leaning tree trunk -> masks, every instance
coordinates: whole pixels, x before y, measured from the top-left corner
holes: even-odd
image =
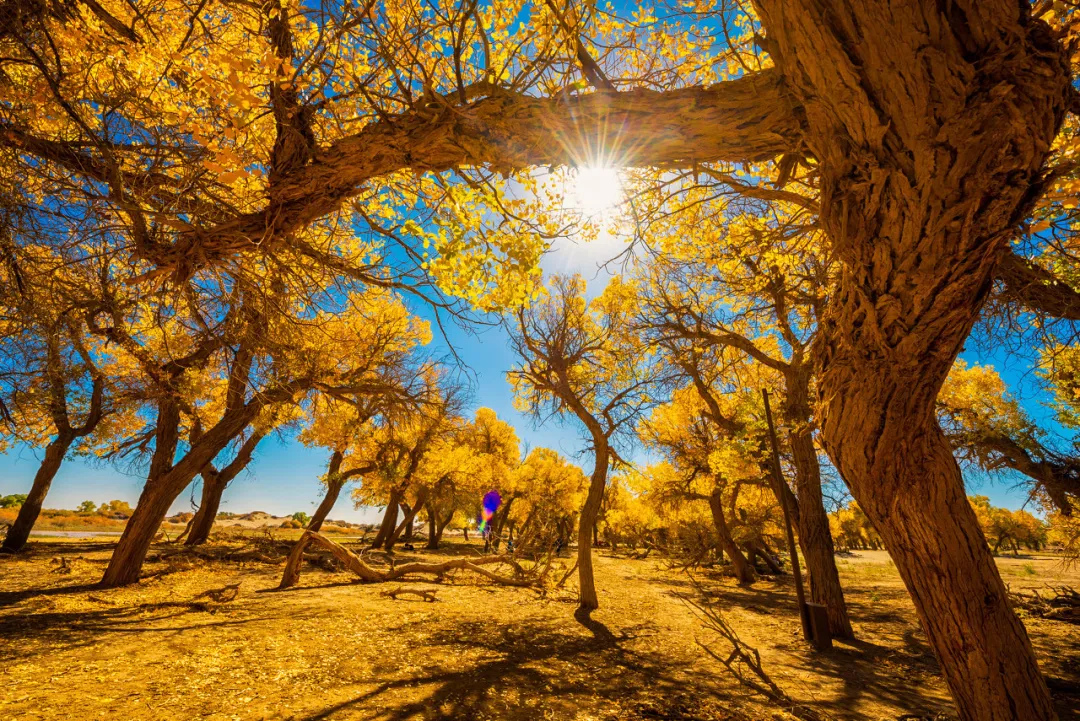
[[[394,531],[397,525],[397,517],[401,494],[397,489],[392,489],[381,525],[371,545],[371,549],[377,549],[383,547]]]
[[[50,442],[46,448],[45,456],[35,475],[31,489],[20,509],[13,525],[9,528],[2,547],[7,552],[17,552],[23,548],[39,515],[52,482],[61,465],[73,439],[62,435]]]
[[[136,507],[115,548],[99,585],[108,588],[134,583],[138,580],[145,557],[171,505],[197,475],[236,437],[240,434],[261,408],[259,404],[250,404],[226,411],[221,420],[198,438],[178,462],[173,463],[178,441],[180,418],[179,404],[167,397],[159,402],[155,448],[151,461],[147,480]]]
[[[228,482],[220,472],[216,472],[204,470],[202,474],[203,484],[200,506],[192,520],[188,536],[185,542],[185,546],[197,546],[206,542],[216,520],[222,497]]]
[[[246,440],[241,445],[232,461],[219,471],[210,463],[202,469],[203,487],[202,501],[189,529],[189,533],[185,546],[195,546],[206,542],[216,520],[223,492],[228,486],[251,461],[254,450],[266,435],[266,431],[256,431]]]
[[[1046,721],[1056,714],[1025,629],[1012,610],[992,556],[966,498],[961,473],[934,418],[935,399],[983,306],[1012,233],[1045,187],[1044,164],[1072,99],[1069,53],[1045,22],[1031,17],[1030,3],[1011,0],[899,1],[854,3],[843,0],[756,0],[770,52],[792,103],[801,104],[802,136],[820,178],[820,222],[838,266],[838,279],[820,321],[815,351],[821,441],[858,502],[878,530],[909,591],[963,721]]]
[[[109,588],[135,583],[138,579],[145,557],[171,505],[183,489],[174,490],[175,483],[170,483],[170,475],[147,481],[133,513],[129,519],[109,561],[108,566],[100,582],[100,587]]]
[[[428,490],[422,486],[417,492],[417,501],[411,506],[403,500],[400,504],[404,514],[404,518],[401,522],[386,540],[384,544],[385,550],[391,551],[403,534],[408,530],[408,538],[411,538],[411,526],[416,515],[424,505],[428,496]]]
[[[602,438],[594,438],[595,466],[591,477],[589,491],[580,516],[578,534],[579,607],[586,610],[593,610],[599,607],[598,598],[595,586],[591,549],[596,521],[603,499],[609,463],[607,440]]]
[[[328,515],[336,503],[343,487],[345,483],[329,480],[327,486],[327,491],[315,512],[310,520],[306,530],[315,532],[319,532]]]
[[[436,544],[441,543],[442,538],[445,530],[452,520],[456,512],[455,508],[451,508],[446,517],[440,521],[439,521],[436,533]],[[466,534],[465,540],[467,540],[467,536]]]
[[[754,582],[755,575],[752,567],[735,542],[732,536],[723,511],[722,496],[722,491],[718,488],[709,496],[709,504],[721,549],[731,559],[735,575],[740,584],[749,584]]]

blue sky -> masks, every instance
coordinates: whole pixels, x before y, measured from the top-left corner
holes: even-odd
[[[293,438],[268,438],[260,445],[248,470],[235,479],[224,496],[222,510],[242,513],[257,510],[284,516],[300,510],[310,513],[323,495],[319,480],[329,456],[325,449],[305,447]],[[535,429],[531,419],[514,410],[512,394],[504,374],[516,361],[502,329],[494,326],[472,335],[450,324],[447,337],[461,359],[472,371],[474,407],[486,406],[514,425],[523,443],[555,449],[589,469],[592,460],[580,454],[584,445],[579,429],[572,423],[559,424],[552,421]],[[45,506],[51,508],[75,508],[82,500],[104,501],[119,499],[135,504],[145,478],[136,471],[69,458],[65,462],[53,483]],[[620,240],[609,237],[589,243],[558,241],[543,261],[545,273],[580,273],[588,280],[590,294],[600,293],[611,274],[600,266],[626,248]],[[971,342],[962,357],[970,363],[994,364],[1011,388],[1019,393],[1028,412],[1042,425],[1058,430],[1024,359],[1008,356],[999,349],[988,351]],[[0,456],[0,495],[27,492],[42,451],[22,446]],[[1019,509],[1028,498],[1014,477],[969,474],[969,490],[990,496],[992,504]],[[330,517],[368,523],[379,517],[376,509],[354,509],[350,500],[343,496]],[[190,510],[193,491],[197,501],[198,485],[193,485],[173,504],[173,512]],[[445,349],[446,341],[436,334],[435,353]],[[646,460],[640,452],[630,457]],[[589,181],[604,182],[603,176]]]
[[[268,438],[261,443],[248,469],[232,482],[222,500],[222,510],[241,513],[258,510],[284,516],[300,510],[310,513],[320,500],[323,491],[318,479],[324,473],[329,453],[321,448],[308,448],[291,438]],[[448,324],[448,338],[465,364],[472,370],[474,407],[490,407],[516,427],[520,440],[532,447],[547,446],[573,458],[585,446],[575,425],[550,423],[534,430],[530,419],[514,410],[512,393],[504,374],[514,363],[514,354],[508,349],[506,333],[499,327],[484,328],[477,336]],[[93,463],[79,458],[66,459],[51,487],[45,506],[49,508],[74,508],[85,499],[102,502],[118,498],[134,505],[146,477],[132,470]],[[619,240],[609,239],[586,244],[559,241],[542,263],[546,273],[579,273],[589,280],[590,292],[602,291],[609,274],[597,266],[624,249]],[[27,492],[43,452],[38,449],[22,447],[0,455],[0,495]],[[354,509],[350,500],[342,496],[330,517],[359,522],[369,522],[379,517],[376,509]],[[173,503],[173,512],[191,510],[192,491],[198,501],[198,485],[193,485]],[[437,355],[447,344],[437,333],[432,348]],[[587,469],[592,465],[587,458],[576,459]]]

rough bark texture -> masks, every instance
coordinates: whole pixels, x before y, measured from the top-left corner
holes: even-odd
[[[1080,319],[1080,294],[1067,284],[1042,267],[1014,253],[1009,252],[1004,255],[998,267],[997,276],[1004,286],[1003,296],[1006,300],[1019,303],[1031,310],[1058,318],[1076,321]]]
[[[709,504],[721,549],[731,560],[737,581],[742,584],[749,584],[754,582],[755,576],[753,569],[748,561],[732,538],[724,513],[721,493],[718,488],[709,498]]]
[[[169,397],[160,401],[154,451],[147,480],[136,507],[119,540],[100,583],[102,587],[114,587],[137,582],[147,552],[172,503],[201,471],[253,420],[264,403],[270,401],[275,395],[267,393],[258,401],[253,401],[232,411],[227,411],[215,426],[201,435],[184,456],[174,464],[179,433],[180,413],[177,403]]]
[[[340,474],[340,469],[344,459],[344,453],[336,448],[331,454],[328,464],[328,470],[326,478],[327,486],[327,491],[315,512],[310,520],[306,530],[314,532],[318,532],[334,506],[344,485],[344,480]]]
[[[213,263],[232,254],[272,244],[334,210],[370,180],[410,167],[415,172],[448,170],[465,165],[485,165],[504,172],[539,165],[611,161],[625,165],[646,165],[680,160],[688,163],[727,160],[765,160],[794,149],[798,142],[798,121],[785,102],[775,72],[765,71],[708,88],[695,87],[663,92],[640,89],[621,93],[604,92],[544,99],[495,87],[477,87],[469,92],[475,98],[469,105],[412,112],[372,123],[359,132],[322,149],[303,149],[314,157],[311,162],[275,172],[270,202],[265,211],[244,215],[209,228],[183,233],[167,252],[145,249],[159,266],[188,272],[196,261]],[[27,153],[71,155],[70,150],[14,135],[6,139]],[[611,158],[582,157],[581,148],[604,148]],[[66,164],[81,171],[85,162],[68,159]]]
[[[1009,607],[1003,585],[965,494],[959,470],[933,415],[933,402],[987,295],[1010,234],[1042,187],[1041,167],[1062,120],[1070,96],[1067,55],[1044,24],[1030,17],[1028,3],[1000,0],[937,2],[850,3],[825,0],[758,0],[773,58],[805,116],[805,140],[821,169],[821,220],[842,268],[817,339],[818,387],[824,445],[860,504],[882,536],[908,588],[964,721],[1034,721],[1056,717],[1024,627]]]
[[[30,491],[21,507],[13,524],[8,530],[2,546],[4,551],[17,552],[23,548],[38,517],[52,481],[61,465],[73,438],[65,434],[56,437],[46,448],[45,456],[35,475]]]

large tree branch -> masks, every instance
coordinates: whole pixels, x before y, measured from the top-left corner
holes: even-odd
[[[316,151],[312,162],[276,176],[266,209],[219,224],[181,233],[174,247],[151,259],[162,267],[188,272],[198,256],[210,264],[232,254],[270,243],[334,211],[367,182],[408,168],[416,172],[441,172],[468,166],[485,166],[497,172],[511,172],[539,165],[588,164],[608,163],[629,166],[695,165],[700,163],[764,161],[800,149],[800,124],[785,96],[778,72],[767,70],[708,88],[695,87],[659,92],[641,89],[622,93],[599,92],[586,95],[540,98],[486,85],[472,94],[485,96],[466,105],[429,112],[431,107],[369,124],[358,133]]]
[[[1080,294],[1069,285],[1059,280],[1050,272],[1030,261],[1010,251],[1001,261],[998,268],[998,278],[1004,285],[1004,298],[1015,301],[1035,312],[1066,320],[1080,320]]]

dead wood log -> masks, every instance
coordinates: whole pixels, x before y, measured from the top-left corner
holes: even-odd
[[[438,600],[436,597],[437,591],[433,590],[406,588],[400,587],[383,591],[380,595],[391,598],[395,600],[402,595],[414,595],[420,598],[426,602],[434,602]]]
[[[533,584],[533,579],[525,575],[520,567],[511,559],[504,556],[488,556],[455,559],[440,563],[415,562],[393,567],[384,571],[371,567],[355,553],[317,532],[305,531],[290,554],[278,588],[285,589],[293,586],[298,582],[305,549],[313,543],[325,548],[349,570],[368,582],[383,582],[395,580],[411,574],[432,574],[440,577],[453,570],[468,570],[479,574],[500,585],[515,586],[528,586]],[[490,571],[482,566],[503,562],[514,567],[516,576],[509,578]]]

